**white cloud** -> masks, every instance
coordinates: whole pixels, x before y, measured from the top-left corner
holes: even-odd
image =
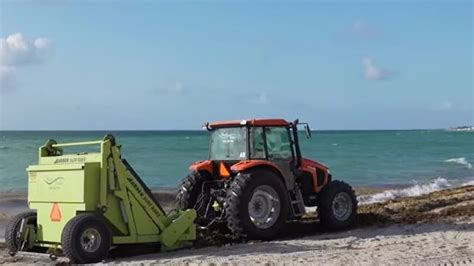
[[[14,82],[14,77],[17,69],[25,66],[44,62],[51,54],[52,48],[52,44],[50,40],[42,37],[31,41],[27,40],[21,33],[16,33],[10,35],[5,38],[0,38],[0,84],[2,88],[10,87]]]
[[[155,92],[155,93],[167,95],[182,95],[186,93],[187,92],[186,88],[182,82],[178,81],[172,84],[172,85],[156,89]]]
[[[388,71],[382,69],[377,66],[371,58],[366,57],[362,59],[362,63],[364,70],[364,77],[368,80],[382,80],[386,79],[390,76],[389,75]]]
[[[184,85],[180,82],[176,82],[173,87],[170,88],[172,92],[180,94],[184,93],[185,89],[184,90]]]
[[[51,55],[51,50],[52,44],[51,40],[50,40],[46,38],[38,38],[34,41],[34,45],[36,49],[35,51],[36,53],[36,60],[43,60],[47,57]]]
[[[441,110],[449,110],[453,108],[453,103],[449,101],[447,101],[443,103],[442,102],[441,107],[440,105],[438,109]]]
[[[256,96],[258,97],[249,100],[250,103],[254,104],[258,104],[265,105],[270,103],[269,99],[266,92],[261,92]]]
[[[439,105],[434,105],[434,104],[429,107],[428,110],[433,111],[439,111],[443,112],[452,111],[473,111],[473,106],[468,104],[463,104],[455,102],[449,100],[445,100],[445,101],[438,104]]]
[[[0,80],[7,79],[12,76],[14,75],[15,69],[12,67],[4,66],[0,65]]]
[[[14,87],[14,80],[15,72],[16,72],[14,67],[12,67],[0,65],[0,91],[3,89],[10,88]]]
[[[370,24],[365,20],[363,19],[359,19],[355,21],[354,22],[351,27],[351,33],[357,37],[366,38],[370,38],[376,36],[378,31]]]

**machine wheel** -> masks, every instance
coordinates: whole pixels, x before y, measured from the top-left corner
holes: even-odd
[[[83,264],[100,262],[106,257],[111,246],[112,238],[112,234],[109,228],[100,217],[94,214],[88,213],[84,213],[76,216],[67,223],[64,228],[61,237],[61,241],[63,252],[71,261],[69,262]]]
[[[21,244],[20,228],[23,220],[27,221],[28,224],[32,224],[36,225],[37,218],[37,214],[34,212],[27,212],[16,215],[9,223],[6,228],[5,235],[5,240],[6,244],[10,251],[10,254],[14,254],[19,251],[20,251],[22,243]]]
[[[245,236],[256,239],[269,239],[273,238],[280,232],[289,216],[289,204],[285,186],[279,177],[274,173],[270,171],[260,170],[255,170],[250,172],[238,174],[233,181],[227,194],[225,208],[228,227],[235,233],[241,236]]]
[[[211,179],[207,173],[194,172],[187,175],[180,184],[176,198],[176,207],[181,210],[185,210],[187,209],[194,208],[198,197],[202,192],[202,185],[205,180]]]
[[[344,182],[336,180],[326,185],[321,192],[319,197],[318,212],[321,224],[325,227],[331,230],[343,230],[352,224],[356,218],[357,210],[357,200],[354,192],[351,186]]]

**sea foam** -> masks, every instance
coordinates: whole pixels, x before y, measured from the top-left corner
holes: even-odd
[[[470,181],[469,181],[462,184],[461,186],[474,186],[474,180]]]
[[[362,195],[358,197],[359,204],[366,204],[384,202],[392,199],[396,199],[402,197],[413,196],[417,196],[427,194],[436,191],[451,187],[451,185],[446,179],[442,178],[438,178],[427,184],[416,184],[410,187],[402,189],[389,190],[374,194],[370,195]]]
[[[470,163],[463,157],[459,158],[452,158],[444,161],[448,163],[453,163],[466,166],[467,168],[471,169],[472,167],[471,163]]]

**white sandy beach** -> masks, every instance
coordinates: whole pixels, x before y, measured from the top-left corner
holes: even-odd
[[[135,256],[110,257],[103,263],[112,264],[120,264],[197,265],[310,265],[318,264],[333,265],[405,265],[409,264],[424,265],[474,265],[474,186],[469,186],[436,192],[416,197],[408,197],[375,204],[362,205],[359,210],[359,221],[357,226],[349,231],[334,233],[323,232],[317,222],[298,223],[289,225],[287,234],[276,240],[265,242],[255,241],[236,244],[231,242],[209,243],[201,242],[196,247],[170,252],[161,252]],[[5,248],[0,248],[0,263],[51,263],[47,256],[20,256],[10,257]],[[68,262],[65,258],[60,257],[56,263]]]
[[[238,244],[230,246],[185,250],[127,258],[114,261],[116,263],[157,264],[188,265],[239,264],[252,265],[256,264],[275,265],[309,264],[350,265],[357,264],[361,265],[402,264],[474,264],[474,218],[452,223],[443,223],[404,225],[395,225],[383,228],[374,227],[362,229],[357,229],[341,233],[324,234],[306,237],[299,239],[283,240],[267,242]]]
[[[348,231],[340,233],[327,233],[295,239],[281,240],[266,242],[259,242],[193,249],[185,249],[177,251],[156,253],[107,261],[105,263],[129,264],[188,265],[293,265],[297,264],[354,265],[381,265],[385,264],[400,265],[412,264],[423,265],[474,265],[474,217],[455,222],[406,225],[395,225],[381,228],[373,227]],[[20,257],[10,258],[4,253],[0,261],[4,263],[51,263],[47,257]],[[57,262],[67,262],[60,258]]]

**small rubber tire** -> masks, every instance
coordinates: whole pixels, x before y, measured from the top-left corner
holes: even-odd
[[[356,218],[357,214],[357,199],[354,191],[351,186],[344,182],[338,180],[334,180],[329,183],[323,188],[318,197],[318,203],[317,208],[320,219],[320,223],[326,228],[330,230],[336,231],[343,230],[347,228],[352,225]],[[345,193],[351,201],[352,208],[349,212],[347,217],[342,220],[337,218],[334,212],[333,207],[333,202],[338,194]]]
[[[187,175],[182,181],[178,188],[178,191],[176,197],[175,203],[176,207],[180,210],[185,210],[189,209],[194,208],[198,197],[202,192],[202,186],[203,182],[211,179],[210,175],[205,172],[192,172]]]
[[[34,218],[29,222],[36,224],[37,219],[36,218],[37,215],[36,212],[25,212],[17,215],[13,217],[7,225],[5,233],[5,241],[6,245],[9,250],[10,253],[15,254],[19,251],[20,247],[18,242],[16,238],[17,234],[20,229],[20,226],[23,219],[28,218]]]
[[[225,205],[226,218],[229,229],[238,236],[253,239],[269,240],[275,238],[283,229],[290,214],[289,200],[286,188],[280,177],[274,172],[267,170],[256,169],[243,173],[239,173],[232,182],[226,196]],[[275,223],[268,228],[262,229],[254,225],[250,218],[248,204],[253,194],[254,190],[262,185],[267,185],[274,189],[279,198],[280,206],[280,213]]]
[[[67,222],[63,230],[61,237],[62,250],[65,256],[68,257],[71,263],[85,264],[88,263],[96,263],[104,260],[107,256],[112,243],[112,234],[107,224],[98,215],[91,213],[84,213],[76,216]],[[100,236],[100,241],[96,250],[90,251],[85,250],[81,243],[82,241],[81,237],[86,230],[95,230]]]

